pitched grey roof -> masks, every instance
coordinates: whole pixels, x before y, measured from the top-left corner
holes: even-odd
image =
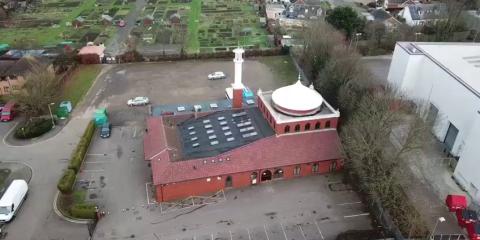
[[[371,12],[371,13],[375,20],[380,21],[384,21],[388,19],[392,18],[392,17],[389,13],[382,9],[377,9]]]
[[[413,4],[408,6],[411,16],[413,20],[426,20],[439,19],[446,18],[447,14],[447,8],[445,4],[439,3],[437,4]]]

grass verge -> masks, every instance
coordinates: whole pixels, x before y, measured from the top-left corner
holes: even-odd
[[[187,48],[187,52],[190,53],[195,53],[199,51],[199,47],[200,45],[198,39],[198,31],[200,18],[201,8],[201,0],[192,0],[192,1],[190,5],[190,14],[188,22]]]
[[[100,73],[101,69],[100,65],[81,65],[73,74],[70,79],[66,81],[65,86],[64,84],[63,92],[60,99],[61,101],[68,100],[72,102],[72,106],[74,107],[80,102],[83,97],[88,91],[91,86],[99,73]]]

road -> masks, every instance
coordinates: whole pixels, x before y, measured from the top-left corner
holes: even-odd
[[[135,0],[135,8],[131,10],[125,19],[126,23],[125,27],[118,28],[114,36],[111,38],[106,47],[106,53],[110,54],[114,56],[122,54],[126,49],[125,43],[129,36],[130,31],[135,27],[135,22],[140,15],[147,3],[145,0]]]
[[[57,191],[56,186],[57,182],[63,171],[67,166],[70,155],[80,138],[93,113],[93,108],[86,107],[92,103],[93,96],[86,97],[91,101],[85,102],[84,106],[75,110],[70,121],[58,134],[50,138],[31,145],[21,146],[10,146],[3,140],[0,144],[0,152],[2,152],[2,161],[7,161],[23,163],[32,168],[33,174],[32,178],[29,184],[29,197],[22,207],[16,218],[10,223],[5,228],[8,234],[6,239],[17,240],[47,240],[58,239],[81,240],[88,239],[87,225],[75,224],[65,221],[57,216],[53,210],[53,201]],[[16,122],[0,123],[0,134],[4,140],[8,133],[12,130]]]

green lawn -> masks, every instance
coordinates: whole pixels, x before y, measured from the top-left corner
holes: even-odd
[[[62,101],[67,100],[71,101],[73,106],[76,106],[82,99],[89,89],[99,73],[100,73],[101,67],[98,65],[81,65],[75,72],[72,76],[65,84],[62,95],[60,100]]]
[[[190,52],[197,52],[199,51],[199,47],[200,45],[198,39],[198,30],[200,18],[201,8],[201,0],[192,0],[191,4],[190,5],[190,10],[188,24],[187,45],[187,51]]]
[[[268,66],[273,72],[276,79],[285,85],[292,84],[296,82],[298,78],[298,72],[290,56],[270,56],[268,57],[263,57],[259,58],[260,62]]]

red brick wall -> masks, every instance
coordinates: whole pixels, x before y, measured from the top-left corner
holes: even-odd
[[[315,120],[305,121],[300,121],[291,123],[287,123],[279,124],[275,122],[275,120],[270,113],[261,99],[257,97],[258,107],[264,116],[266,120],[275,131],[277,134],[281,134],[286,133],[286,127],[289,126],[289,133],[297,132],[295,130],[297,125],[299,125],[299,129],[298,132],[315,130],[327,128],[337,128],[338,122],[338,117],[330,118],[323,118]],[[306,128],[307,124],[310,124],[309,129]],[[319,124],[318,128],[315,127]]]
[[[198,179],[182,182],[164,185],[156,185],[156,198],[158,202],[176,200],[186,198],[190,196],[201,195],[213,193],[225,188],[225,184],[227,176],[231,176],[232,178],[233,188],[237,188],[246,187],[251,185],[251,172],[257,172],[257,184],[261,184],[261,175],[264,171],[269,170],[272,174],[272,179],[274,173],[277,168],[273,169],[266,169],[220,176],[211,176],[209,182],[207,182],[207,178]],[[329,172],[333,161],[337,161],[336,169],[333,170],[338,170],[342,168],[342,160],[333,160],[331,161],[313,162],[311,163],[281,167],[283,171],[283,179],[288,179],[319,174],[323,174]],[[296,166],[300,166],[300,174],[297,176],[294,175],[294,170]],[[318,164],[318,172],[313,173],[312,168],[314,163]],[[217,177],[221,177],[218,181]]]
[[[79,55],[80,59],[80,62],[83,64],[100,64],[100,59],[98,55],[94,54],[86,54],[84,55]]]

